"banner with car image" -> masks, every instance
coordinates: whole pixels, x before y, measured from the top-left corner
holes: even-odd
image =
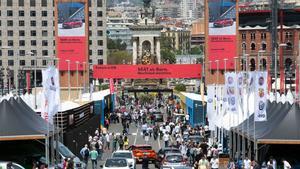
[[[208,16],[206,15],[207,22],[208,28],[208,55],[209,61],[213,62],[220,59],[219,65],[219,69],[226,69],[224,68],[230,69],[234,69],[234,59],[237,55],[237,49],[236,45],[237,45],[236,31],[237,27],[236,22],[236,0],[208,0]],[[217,64],[212,64],[210,69],[217,69]],[[228,59],[225,66],[225,62],[223,62],[224,58]]]
[[[68,2],[64,1],[62,2],[58,1],[56,4],[57,8],[57,55],[60,60],[59,65],[60,70],[68,70],[68,64],[65,60],[70,60],[70,70],[77,70],[76,63],[77,60],[80,64],[78,66],[78,70],[83,70],[83,62],[86,62],[86,50],[87,44],[86,46],[87,41],[85,33],[86,33],[86,27],[85,18],[86,14],[85,9],[85,2]]]
[[[254,120],[257,121],[267,121],[267,115],[266,111],[267,101],[267,76],[268,76],[267,72],[257,72],[256,74],[255,85],[256,91],[255,89],[256,94],[255,111],[255,116]]]

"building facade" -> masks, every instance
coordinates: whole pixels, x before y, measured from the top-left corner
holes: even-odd
[[[162,30],[162,37],[170,38],[171,40],[172,45],[173,49],[177,50],[178,52],[179,53],[183,54],[187,54],[190,52],[191,46],[191,34],[190,30],[181,28],[164,28],[166,29]]]
[[[0,47],[0,58],[1,76],[3,76],[1,86],[13,88],[19,86],[23,88],[29,83],[33,86],[35,63],[37,62],[36,68],[37,70],[37,85],[40,86],[42,81],[41,70],[54,60],[56,56],[56,34],[57,36],[55,21],[55,0],[0,0]],[[88,56],[86,66],[88,68],[90,64],[101,64],[106,63],[106,1],[102,0],[94,1],[90,0],[83,1],[88,5]],[[67,86],[67,72],[61,72],[61,86]],[[71,86],[76,86],[76,80],[71,80]],[[83,79],[84,72],[79,74],[79,79]],[[74,72],[71,72],[71,79],[75,78]]]

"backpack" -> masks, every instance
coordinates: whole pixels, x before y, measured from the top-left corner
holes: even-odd
[[[87,158],[89,157],[89,150],[87,148],[84,152],[84,157]]]

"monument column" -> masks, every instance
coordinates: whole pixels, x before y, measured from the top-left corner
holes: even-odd
[[[133,65],[136,65],[137,63],[137,52],[138,54],[137,45],[137,38],[133,38],[133,62],[132,60]]]
[[[155,38],[156,44],[156,51],[157,61],[159,65],[161,62],[160,46],[160,38],[156,37],[158,38]]]

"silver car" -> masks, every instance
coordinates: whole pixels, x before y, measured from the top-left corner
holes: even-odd
[[[184,158],[181,153],[167,153],[161,163],[161,167],[160,167],[161,169],[165,168],[176,167],[182,166],[186,166],[186,162],[187,162]]]

